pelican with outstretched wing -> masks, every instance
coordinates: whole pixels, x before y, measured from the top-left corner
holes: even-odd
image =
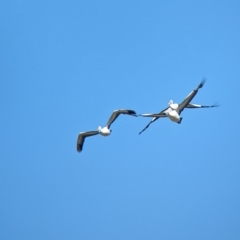
[[[171,100],[168,102],[169,107],[165,109],[158,113],[148,114],[140,114],[140,116],[147,117],[152,117],[152,119],[144,129],[140,132],[138,133],[140,134],[144,131],[154,122],[160,118],[167,117],[169,117],[170,120],[179,124],[181,123],[182,119],[182,117],[180,117],[182,111],[186,108],[209,108],[216,107],[220,106],[218,104],[214,104],[209,106],[207,106],[196,104],[192,104],[190,103],[193,98],[195,97],[198,92],[199,89],[202,88],[206,80],[204,79],[203,79],[196,89],[195,89],[184,99],[182,103],[179,104],[175,103]]]
[[[111,124],[115,121],[120,114],[125,114],[137,117],[136,112],[132,110],[122,109],[118,110],[115,110],[112,114],[107,123],[105,127],[103,127],[103,128],[99,126],[97,130],[98,131],[92,131],[82,132],[78,135],[77,142],[77,151],[80,152],[81,152],[83,148],[83,144],[86,137],[88,137],[100,134],[100,135],[104,136],[108,136],[110,135],[112,130],[110,130],[110,128]]]

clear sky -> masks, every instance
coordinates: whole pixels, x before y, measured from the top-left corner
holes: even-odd
[[[80,1],[74,0],[62,1],[2,0],[0,4],[0,105],[1,113],[0,124],[0,239],[5,240],[64,240],[75,239],[90,240],[167,239],[198,240],[203,239],[240,240],[240,134],[238,104],[240,100],[240,2],[231,0],[215,1],[188,1],[126,0]],[[108,137],[96,136],[86,139],[83,152],[79,154],[76,150],[76,140],[79,132],[93,130],[105,125],[113,110],[123,108],[132,109],[139,113],[159,112],[166,107],[170,99],[179,103],[199,84],[203,77],[207,77],[207,82],[192,102],[206,105],[218,102],[221,107],[210,109],[186,109],[182,114],[183,120],[180,125],[165,119],[158,120],[141,135],[137,134],[151,119],[121,115],[112,126],[112,134]]]

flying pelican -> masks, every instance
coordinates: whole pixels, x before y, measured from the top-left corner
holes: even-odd
[[[97,130],[98,131],[92,131],[82,132],[78,135],[77,142],[77,151],[80,152],[81,152],[83,148],[83,144],[86,137],[88,137],[100,134],[100,135],[105,136],[106,136],[110,135],[112,130],[110,130],[110,127],[111,125],[116,119],[120,114],[126,114],[137,117],[136,112],[132,110],[122,109],[118,110],[115,110],[112,114],[107,123],[105,127],[102,128],[100,125]]]
[[[151,124],[160,118],[167,117],[169,117],[170,120],[179,124],[181,123],[182,119],[182,117],[180,117],[181,112],[185,109],[183,108],[209,108],[216,107],[220,106],[218,104],[214,104],[210,106],[206,106],[197,104],[191,104],[190,102],[195,96],[200,88],[202,88],[206,80],[204,79],[203,79],[196,89],[193,90],[184,100],[181,104],[174,103],[171,99],[168,104],[170,106],[158,113],[154,114],[142,114],[139,116],[148,117],[153,117],[152,119],[146,127],[140,132],[138,133],[140,134],[147,129],[150,125]]]

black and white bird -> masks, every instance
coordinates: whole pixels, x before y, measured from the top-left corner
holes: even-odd
[[[96,131],[81,132],[78,136],[77,141],[77,151],[80,152],[82,151],[85,138],[88,137],[100,134],[100,135],[105,136],[109,136],[111,133],[110,127],[111,125],[116,119],[120,114],[125,114],[137,117],[137,115],[135,111],[133,110],[122,109],[118,110],[115,110],[112,114],[107,123],[105,127],[102,128],[100,125]]]
[[[148,114],[142,114],[139,116],[148,117],[153,117],[152,119],[146,127],[140,132],[138,133],[140,134],[147,129],[150,125],[151,124],[160,118],[167,117],[172,121],[177,123],[180,124],[182,120],[182,117],[180,117],[182,111],[186,108],[208,108],[217,107],[220,105],[216,104],[210,106],[206,106],[197,104],[191,104],[190,102],[195,96],[200,88],[202,88],[206,80],[204,79],[203,79],[196,89],[195,89],[185,98],[183,102],[179,104],[175,103],[171,100],[168,102],[169,107],[165,109],[158,113]]]

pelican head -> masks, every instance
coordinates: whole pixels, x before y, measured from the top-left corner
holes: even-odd
[[[173,105],[173,100],[170,100],[168,104],[170,106],[172,103]]]

